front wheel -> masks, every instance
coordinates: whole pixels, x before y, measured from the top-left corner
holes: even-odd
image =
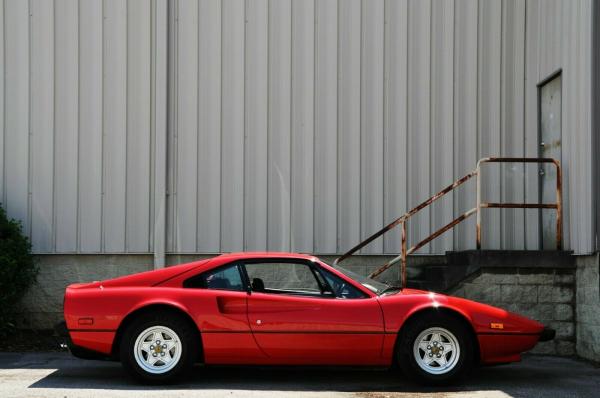
[[[448,384],[461,379],[468,374],[472,366],[474,351],[471,335],[463,322],[453,317],[442,314],[426,314],[409,323],[403,331],[398,349],[398,362],[404,373],[425,384],[436,385]]]
[[[191,366],[196,358],[194,354],[197,350],[197,344],[193,330],[187,322],[179,316],[165,312],[154,314],[145,314],[134,320],[125,331],[120,347],[120,358],[123,365],[134,377],[143,382],[158,383],[166,383],[174,381],[185,373]]]

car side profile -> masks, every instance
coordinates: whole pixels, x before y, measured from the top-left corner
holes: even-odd
[[[332,267],[314,256],[289,253],[233,253],[195,262],[98,282],[69,285],[65,291],[63,329],[72,353],[81,358],[107,358],[119,360],[134,377],[145,382],[170,382],[184,374],[194,363],[215,364],[298,365],[365,365],[389,367],[396,364],[410,377],[428,384],[446,384],[464,377],[475,364],[487,365],[518,361],[522,352],[529,350],[539,341],[554,338],[554,332],[537,322],[501,309],[460,298],[425,291],[397,288],[356,274],[338,266]]]

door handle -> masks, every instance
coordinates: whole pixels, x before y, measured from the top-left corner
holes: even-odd
[[[540,176],[544,176],[545,175],[545,171],[541,168],[539,170],[539,174]]]

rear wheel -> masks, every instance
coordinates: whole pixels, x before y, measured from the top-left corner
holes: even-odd
[[[472,368],[474,351],[474,344],[470,332],[462,322],[454,317],[443,314],[425,314],[410,322],[402,332],[397,354],[399,364],[405,374],[425,384],[436,385],[448,384],[464,378]]]
[[[187,320],[177,314],[161,311],[154,313],[146,313],[133,320],[124,332],[120,346],[120,358],[124,368],[140,381],[154,383],[167,383],[175,381],[189,370],[197,357],[198,347],[197,335]]]

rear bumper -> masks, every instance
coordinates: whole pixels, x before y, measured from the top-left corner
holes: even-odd
[[[109,357],[107,354],[93,350],[77,345],[74,343],[66,326],[66,322],[63,321],[55,325],[54,329],[58,335],[64,342],[73,356],[83,359],[105,359]]]
[[[556,332],[554,329],[545,327],[542,332],[538,341],[541,342],[549,341],[554,339],[556,334]]]

